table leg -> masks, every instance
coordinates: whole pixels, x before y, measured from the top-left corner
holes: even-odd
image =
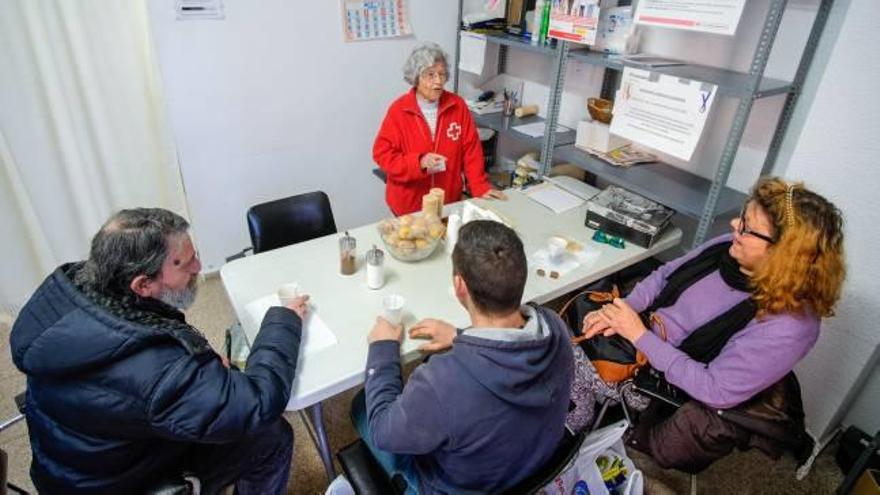
[[[336,474],[326,432],[324,428],[322,413],[322,403],[318,402],[308,408],[308,414],[304,414],[300,411],[313,442],[318,450],[328,478],[328,483],[331,483],[336,478]]]

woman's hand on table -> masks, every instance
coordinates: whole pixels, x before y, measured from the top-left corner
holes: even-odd
[[[490,189],[482,196],[483,199],[487,199],[508,200],[506,194],[499,190],[494,189]]]
[[[308,302],[310,298],[308,295],[303,295],[292,299],[290,303],[285,306],[289,309],[293,310],[300,318],[300,319],[304,321],[308,310]]]
[[[368,343],[372,344],[372,343],[380,341],[394,341],[401,342],[403,331],[403,325],[393,325],[383,317],[378,316],[375,324],[368,336]]]
[[[427,153],[421,157],[420,162],[420,167],[424,170],[429,172],[436,168],[443,166],[445,163],[446,159],[444,156],[434,153]]]
[[[457,334],[456,328],[452,325],[441,320],[433,319],[424,319],[415,324],[409,331],[409,337],[414,338],[429,339],[431,341],[419,347],[419,351],[426,353],[436,353],[451,348],[453,341]]]
[[[607,329],[602,332],[604,336],[610,336],[614,334],[619,334],[630,342],[634,342],[640,338],[647,330],[637,312],[623,299],[619,298],[615,298],[613,303],[604,305],[601,309],[597,311],[599,314],[597,319],[604,323],[596,323],[595,326],[607,325]],[[600,332],[596,330],[593,335]]]

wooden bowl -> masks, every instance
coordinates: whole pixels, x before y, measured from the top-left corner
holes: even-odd
[[[610,124],[612,117],[613,102],[602,98],[590,97],[588,101],[587,107],[590,115],[593,119],[606,124]]]

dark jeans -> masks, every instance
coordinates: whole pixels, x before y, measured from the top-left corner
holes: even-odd
[[[709,467],[713,462],[729,454],[736,448],[744,450],[749,447],[750,433],[725,419],[695,401],[689,401],[677,409],[672,410],[655,399],[648,408],[641,414],[638,422],[628,440],[629,445],[651,456],[658,465],[666,469],[673,468],[692,474],[697,474]]]
[[[401,476],[407,485],[406,495],[418,495],[419,479],[418,474],[413,463],[413,457],[409,455],[393,454],[377,448],[371,440],[370,427],[366,414],[365,393],[362,389],[352,401],[351,412],[351,419],[362,440],[391,480],[396,476]]]
[[[201,444],[194,447],[188,452],[188,471],[193,472],[202,483],[202,494],[213,494],[234,483],[236,494],[286,494],[293,450],[293,432],[291,426],[282,416],[265,427],[232,443],[218,444]]]

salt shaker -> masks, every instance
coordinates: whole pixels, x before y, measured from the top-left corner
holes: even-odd
[[[348,234],[347,230],[344,236],[340,238],[339,242],[340,256],[340,273],[343,275],[352,275],[357,271],[356,252],[356,239]]]
[[[373,248],[366,252],[366,282],[369,289],[380,289],[384,284],[384,270],[383,266],[384,260],[384,252],[373,245]]]
[[[446,233],[446,249],[451,254],[457,241],[459,230],[462,224],[461,217],[457,214],[450,214],[448,217]]]

